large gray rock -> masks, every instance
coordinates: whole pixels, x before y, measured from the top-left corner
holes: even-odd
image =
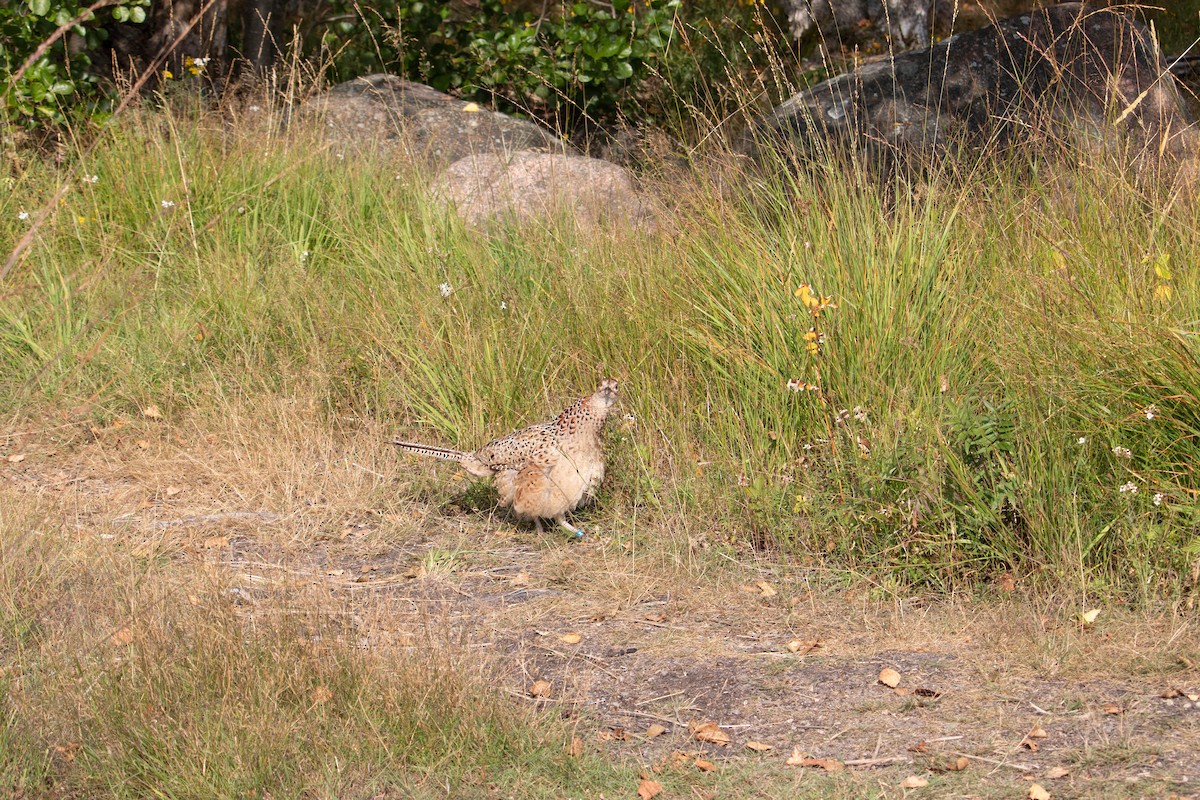
[[[352,145],[368,145],[406,149],[419,160],[433,167],[440,167],[468,156],[479,154],[507,154],[523,150],[541,150],[557,152],[574,152],[560,138],[537,124],[484,109],[476,104],[455,99],[430,87],[385,74],[376,74],[355,79],[338,85],[305,102],[302,115],[320,117],[330,138]]]
[[[431,188],[435,197],[452,205],[469,226],[484,228],[496,222],[513,221],[520,223],[549,220],[559,216],[568,216],[583,228],[592,228],[604,221],[624,227],[654,228],[656,220],[651,204],[638,190],[630,173],[616,164],[587,157],[524,151],[507,156],[492,155],[470,156],[451,164],[434,181]]]
[[[931,17],[938,0],[785,0],[791,32],[799,42],[816,33],[828,49],[857,43],[864,32],[884,32],[889,36],[894,46],[901,49],[928,46]]]
[[[879,60],[793,96],[753,125],[743,149],[760,156],[764,145],[783,146],[795,153],[812,156],[830,144],[888,158],[903,154],[932,155],[951,145],[1011,144],[1047,133],[1092,147],[1126,143],[1143,155],[1167,152],[1180,156],[1195,154],[1197,134],[1149,30],[1117,11],[1069,3],[1006,19],[985,28],[952,37],[926,49]]]

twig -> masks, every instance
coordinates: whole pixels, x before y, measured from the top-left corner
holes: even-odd
[[[195,515],[172,520],[157,521],[149,523],[149,527],[161,529],[179,526],[199,525],[229,520],[248,519],[259,519],[266,522],[278,521],[279,515],[274,512],[262,511],[260,512],[225,512],[203,515]],[[112,520],[113,525],[138,522],[132,515],[123,515]]]
[[[647,712],[623,709],[607,709],[608,712],[624,715],[651,719],[667,723],[676,726],[685,727],[687,724],[677,718],[673,719]]]
[[[953,755],[964,757],[998,766],[1012,768],[1020,771],[1029,772],[1034,771],[1036,768],[1032,766],[1002,761],[956,751],[952,751]]]
[[[899,763],[911,763],[911,759],[904,756],[892,756],[888,757],[877,757],[861,759],[849,760],[842,762],[846,767],[861,767],[884,766]]]

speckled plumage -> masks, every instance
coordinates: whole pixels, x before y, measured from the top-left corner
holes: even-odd
[[[511,507],[518,518],[533,522],[541,530],[541,519],[551,519],[579,536],[579,531],[565,521],[565,515],[595,493],[604,477],[605,467],[599,432],[618,397],[618,381],[605,378],[594,393],[571,404],[553,421],[525,428],[493,441],[475,451],[463,451],[394,440],[395,445],[414,453],[457,461],[471,475],[494,478],[502,507]]]

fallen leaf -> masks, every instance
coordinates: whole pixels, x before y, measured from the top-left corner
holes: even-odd
[[[583,755],[583,742],[581,738],[575,735],[566,749],[569,756],[577,758]]]
[[[716,764],[701,758],[696,758],[693,765],[703,772],[710,772],[716,770]]]
[[[468,113],[476,113],[481,111],[481,107],[473,102],[469,102],[461,108],[462,111]]]
[[[969,759],[964,756],[959,756],[953,763],[953,764],[950,768],[951,771],[963,771],[969,766]]]
[[[705,742],[716,744],[720,746],[726,746],[730,744],[732,740],[729,734],[722,730],[716,722],[710,721],[702,723],[693,723],[688,726],[695,740]]]
[[[1047,770],[1046,777],[1052,779],[1059,779],[1067,776],[1071,773],[1069,769],[1060,766],[1056,766]]]
[[[560,637],[562,642],[569,644],[578,644],[582,638],[580,634],[576,633],[569,633]]]
[[[1192,702],[1196,702],[1200,701],[1200,694],[1190,694],[1190,693],[1186,695],[1188,700]]]
[[[67,761],[74,761],[76,756],[77,751],[81,748],[81,742],[77,741],[70,741],[63,745],[55,745],[53,748],[54,752],[61,756]]]
[[[907,749],[911,752],[922,753],[930,752],[928,744],[925,740],[921,740]]]
[[[130,628],[125,627],[111,634],[110,640],[115,644],[120,645],[128,645],[132,643],[134,637]]]
[[[756,582],[755,586],[759,589],[760,593],[763,597],[771,597],[777,595],[776,591],[769,582],[764,580]]]
[[[1117,715],[1124,713],[1124,709],[1118,705],[1110,703],[1104,705],[1103,709],[1106,714]]]
[[[667,728],[664,726],[653,722],[647,729],[645,735],[649,738],[653,738],[661,735],[667,732]]]
[[[1015,578],[1009,573],[1005,573],[997,580],[998,587],[1002,592],[1011,593],[1016,590]]]
[[[531,684],[528,690],[528,694],[533,697],[544,697],[549,696],[551,689],[551,682],[544,680],[537,680]]]
[[[765,752],[773,749],[773,746],[765,743],[754,741],[746,741],[744,747],[755,752]]]
[[[6,460],[10,463],[20,463],[26,459],[26,455],[22,454],[14,454],[8,456]]]
[[[511,586],[525,586],[530,584],[530,576],[528,572],[522,571],[512,577],[509,582]]]
[[[1029,787],[1028,797],[1032,800],[1051,800],[1051,794],[1039,784],[1035,783]]]
[[[344,574],[346,570],[338,568],[339,569],[332,569],[327,571],[325,575],[332,577],[338,577]],[[211,537],[211,539],[215,540],[224,538],[228,537]],[[217,544],[216,546],[223,546],[223,544]]]
[[[224,535],[220,535],[216,536],[211,536],[204,539],[203,546],[206,549],[216,549],[223,548],[229,544],[229,537]]]
[[[919,776],[912,775],[905,778],[901,783],[901,787],[905,789],[915,789],[924,787],[928,785],[928,780]]]
[[[796,653],[805,654],[819,647],[820,643],[819,640],[792,640],[785,645],[785,649],[792,653]]]
[[[1026,734],[1026,738],[1035,738],[1040,739],[1048,737],[1048,733],[1044,729],[1039,726],[1035,726]]]
[[[612,741],[614,737],[610,731],[606,730],[598,730],[596,736],[597,740],[603,742]]]
[[[166,497],[172,497],[179,494],[183,490],[179,487],[175,486],[168,486],[164,493]]]
[[[1035,742],[1027,738],[1025,738],[1020,742],[1020,746],[1032,752],[1037,752],[1041,747]]]
[[[1160,693],[1160,698],[1169,699],[1181,696],[1183,692],[1176,688],[1169,688]]]
[[[1080,619],[1085,626],[1093,624],[1101,612],[1101,609],[1091,609],[1080,614]]]
[[[638,797],[642,800],[650,800],[662,792],[663,788],[658,782],[646,778],[642,778],[637,790]]]
[[[821,759],[808,757],[798,746],[794,747],[792,755],[787,759],[786,764],[790,766],[811,767],[816,767],[821,768],[829,772],[835,772],[843,770],[845,766],[842,762],[828,758]]]
[[[163,416],[162,412],[156,404],[149,404],[142,409],[143,416],[152,420],[161,420]]]
[[[626,730],[622,727],[611,727],[610,730],[611,739],[618,741],[629,741],[629,736]]]
[[[332,691],[327,687],[322,685],[315,688],[311,694],[311,700],[314,705],[320,705],[332,699],[333,695]]]
[[[193,606],[201,606],[202,602],[199,597],[193,594],[188,594],[187,597],[188,602]]]
[[[901,680],[901,674],[892,668],[885,668],[879,673],[878,682],[891,688],[896,688],[899,684]]]

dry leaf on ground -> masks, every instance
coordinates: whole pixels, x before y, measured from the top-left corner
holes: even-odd
[[[580,642],[582,638],[580,634],[576,633],[569,633],[560,637],[562,642],[569,644],[576,644]]]
[[[318,686],[311,692],[311,700],[314,705],[319,705],[328,701],[334,696],[332,692],[327,686]]]
[[[643,777],[640,782],[637,791],[637,796],[643,800],[650,800],[662,792],[663,788],[658,782]]]
[[[720,746],[726,746],[730,744],[732,740],[729,734],[722,730],[716,722],[710,721],[702,723],[692,723],[689,728],[694,738],[698,741],[706,742],[716,744]]]
[[[1032,800],[1051,800],[1051,794],[1043,787],[1039,784],[1035,783],[1029,787],[1028,797]]]
[[[551,689],[551,682],[544,680],[537,680],[528,688],[528,694],[533,697],[545,697],[549,696]]]
[[[1106,714],[1115,715],[1124,714],[1125,709],[1116,704],[1108,703],[1103,706],[1103,709]]]
[[[770,597],[774,596],[778,593],[769,582],[762,580],[755,583],[762,597]]]
[[[161,420],[163,416],[162,412],[156,404],[149,404],[142,409],[142,415],[148,419],[157,420]]]
[[[25,460],[26,456],[23,454],[14,454],[7,457],[7,461],[11,463],[19,463]]]
[[[894,669],[890,668],[885,668],[879,673],[878,682],[893,689],[897,687],[901,680],[901,674]]]
[[[1048,733],[1044,729],[1039,726],[1035,726],[1026,734],[1026,738],[1035,738],[1040,739],[1048,737]]]
[[[696,758],[693,765],[704,772],[710,772],[716,770],[716,764],[701,758]]]
[[[1052,779],[1059,779],[1067,776],[1071,773],[1069,769],[1059,766],[1055,766],[1047,770],[1046,777]]]
[[[813,767],[821,768],[829,772],[835,772],[843,770],[845,766],[843,763],[835,759],[825,758],[815,758],[809,757],[798,747],[794,747],[792,755],[787,759],[786,764],[790,766]]]
[[[928,785],[928,779],[913,775],[905,778],[901,784],[902,788],[911,789],[921,788]]]
[[[821,646],[819,640],[792,640],[785,645],[785,649],[791,653],[806,654]]]
[[[181,493],[182,489],[174,485],[166,487],[164,493],[166,497],[173,497]]]
[[[114,644],[121,645],[126,645],[131,644],[134,638],[131,628],[125,627],[112,634],[111,639]]]
[[[581,738],[575,735],[572,739],[567,748],[568,755],[576,758],[582,756],[583,752],[583,742]]]
[[[1080,614],[1079,617],[1084,626],[1092,625],[1100,614],[1100,609],[1091,609]]]
[[[667,732],[667,728],[661,724],[653,723],[647,729],[645,735],[648,738],[653,738],[661,735]]]
[[[755,752],[765,752],[773,749],[773,746],[768,744],[756,741],[746,741],[744,747]]]

